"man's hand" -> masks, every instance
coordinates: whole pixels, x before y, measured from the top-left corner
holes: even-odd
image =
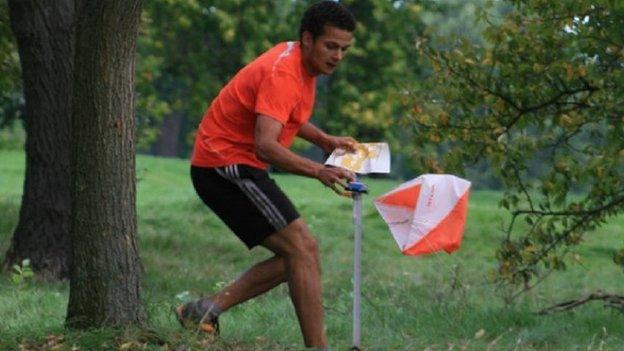
[[[348,170],[342,168],[325,166],[325,167],[319,170],[316,176],[317,179],[340,195],[344,195],[345,192],[343,188],[346,186],[346,181],[355,181],[356,177],[354,173]]]
[[[301,127],[297,135],[302,138],[318,146],[328,153],[333,152],[336,148],[340,148],[352,152],[354,151],[358,143],[355,139],[351,137],[334,136],[326,133],[312,124],[308,122]]]
[[[356,145],[359,143],[355,139],[351,137],[347,137],[328,135],[326,144],[325,151],[330,153],[338,148],[351,152],[355,151]]]

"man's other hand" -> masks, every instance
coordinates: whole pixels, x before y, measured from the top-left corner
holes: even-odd
[[[340,195],[343,192],[347,182],[354,181],[357,179],[354,173],[348,170],[342,168],[325,166],[325,167],[319,170],[316,177],[320,182],[329,187]]]

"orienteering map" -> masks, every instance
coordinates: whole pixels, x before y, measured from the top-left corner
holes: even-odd
[[[343,149],[336,149],[327,160],[324,164],[344,168],[359,174],[378,173],[390,173],[390,155],[389,148],[387,143],[359,143],[355,148],[355,152],[348,152]]]

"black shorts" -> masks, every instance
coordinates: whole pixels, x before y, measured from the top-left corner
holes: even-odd
[[[265,170],[239,164],[216,168],[206,168],[191,166],[191,176],[195,190],[203,201],[250,249],[259,244],[268,236],[282,229],[290,223],[299,218],[299,214],[291,202]]]

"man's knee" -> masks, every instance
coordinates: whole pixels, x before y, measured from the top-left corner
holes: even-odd
[[[299,236],[292,250],[286,258],[287,261],[292,265],[296,265],[302,267],[308,267],[320,270],[319,254],[318,245],[316,241],[312,235],[308,233]]]
[[[284,256],[289,259],[301,259],[318,261],[318,245],[315,239],[303,221],[299,219],[291,223],[277,234],[279,237],[282,250],[279,254]]]
[[[301,236],[301,241],[298,252],[295,253],[298,255],[304,257],[311,260],[318,261],[318,257],[319,253],[318,245],[316,239],[309,233]]]
[[[311,233],[303,221],[299,220],[292,223],[291,231],[290,236],[292,243],[292,250],[291,254],[299,257],[304,256],[308,256],[316,258],[318,255],[318,246],[316,240]]]

